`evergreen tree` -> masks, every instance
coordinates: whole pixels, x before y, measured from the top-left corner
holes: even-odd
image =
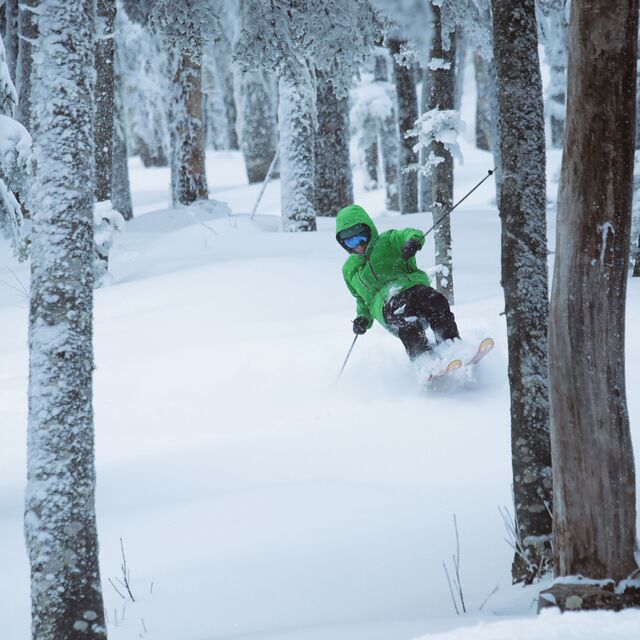
[[[551,564],[551,466],[547,369],[548,287],[547,268],[545,150],[543,106],[534,0],[492,0],[494,35],[494,53],[497,75],[503,179],[500,196],[500,216],[502,227],[502,284],[504,292],[508,340],[513,482],[516,525],[521,537],[523,555],[516,553],[512,569],[513,582],[530,583],[536,576],[548,570]]]
[[[638,25],[638,0],[629,0],[613,3],[603,0],[574,0],[571,8],[566,132],[558,201],[558,217],[549,340],[554,500],[554,549],[556,577],[583,576],[588,579],[622,581],[636,574],[636,480],[625,388],[625,312],[629,254],[635,136],[636,65]],[[624,606],[627,597],[592,588],[597,602],[592,602],[582,586],[568,583],[565,590],[553,588],[557,604],[564,609],[564,596],[578,595],[583,606]]]
[[[32,115],[36,174],[30,189],[29,204],[34,217],[31,272],[29,413],[25,529],[31,568],[32,634],[37,640],[107,638],[100,580],[94,500],[95,486],[92,392],[93,351],[92,347],[94,155],[94,38],[95,6],[92,0],[41,0],[38,17],[40,61],[34,68],[32,92]]]

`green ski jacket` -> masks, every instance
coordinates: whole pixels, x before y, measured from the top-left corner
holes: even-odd
[[[399,230],[390,230],[379,234],[373,221],[363,208],[357,205],[351,205],[339,211],[336,220],[336,237],[341,232],[357,224],[364,224],[370,229],[371,237],[365,253],[361,255],[354,253],[350,255],[343,266],[342,272],[348,288],[357,301],[357,315],[369,318],[369,328],[375,319],[386,327],[383,315],[383,307],[389,298],[415,285],[431,285],[426,273],[418,268],[414,257],[406,261],[402,258],[401,248],[406,241],[412,238],[420,238],[422,234],[421,230],[410,228]],[[421,249],[424,243],[423,239],[419,242]]]

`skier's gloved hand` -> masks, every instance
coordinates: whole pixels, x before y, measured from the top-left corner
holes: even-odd
[[[363,316],[359,316],[353,320],[353,332],[358,335],[364,334],[367,330],[369,325],[369,320]]]
[[[408,260],[414,256],[420,248],[420,244],[418,238],[411,238],[403,244],[401,251],[404,260]]]

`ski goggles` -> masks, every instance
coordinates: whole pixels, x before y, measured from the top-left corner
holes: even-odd
[[[349,250],[353,250],[362,243],[366,243],[369,242],[371,235],[371,231],[368,226],[362,223],[359,223],[340,232],[336,236],[338,241],[341,245]]]
[[[366,243],[368,239],[366,235],[362,234],[358,234],[358,235],[347,238],[343,240],[344,244],[350,249],[354,249],[362,243]]]

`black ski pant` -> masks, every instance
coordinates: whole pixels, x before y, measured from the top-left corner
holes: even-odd
[[[383,312],[385,322],[389,330],[400,338],[411,361],[431,349],[425,330],[429,325],[433,331],[437,342],[460,337],[453,313],[445,296],[429,286],[423,285],[416,285],[391,297],[384,305]]]

